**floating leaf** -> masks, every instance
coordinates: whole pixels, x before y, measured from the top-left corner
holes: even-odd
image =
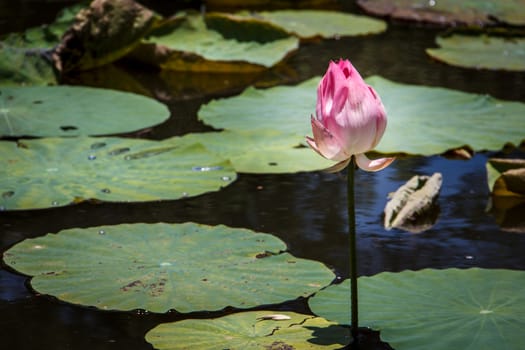
[[[520,349],[525,345],[525,341],[521,335],[521,331],[525,325],[525,271],[471,268],[463,270],[459,269],[408,271],[397,273],[385,272],[369,277],[359,277],[359,306],[360,324],[380,331],[381,339],[396,349],[427,349],[431,350],[468,349]],[[328,287],[309,300],[309,305],[315,314],[343,324],[349,324],[349,299],[350,285],[347,279],[341,284]]]
[[[525,104],[499,100],[486,95],[471,94],[444,88],[428,87],[396,83],[377,76],[365,79],[369,84],[374,87],[382,99],[388,113],[388,124],[386,132],[376,151],[387,153],[396,153],[400,152],[425,155],[440,154],[448,150],[469,144],[475,150],[498,150],[507,142],[519,144],[524,137]],[[266,89],[248,88],[238,96],[210,101],[198,111],[198,118],[214,128],[248,132],[279,131],[283,137],[295,138],[295,142],[304,144],[304,135],[311,135],[309,119],[311,114],[315,113],[316,89],[320,78],[313,78],[295,86],[282,86]]]
[[[365,80],[374,87],[383,100],[389,117],[387,130],[377,150],[384,152],[394,152],[398,151],[415,154],[429,155],[442,153],[448,149],[457,148],[467,144],[475,150],[499,150],[507,142],[518,144],[524,139],[525,103],[499,100],[490,96],[463,92],[444,88],[419,86],[395,83],[375,75]]]
[[[525,71],[525,38],[508,38],[482,35],[478,36],[456,34],[448,37],[437,37],[436,42],[439,48],[435,49],[426,49],[427,54],[436,59],[451,65],[469,68],[484,69],[489,69],[517,71]]]
[[[152,46],[145,45],[134,53],[135,57],[151,63],[155,63],[166,69],[186,71],[225,72],[229,71],[238,72],[258,72],[266,69],[278,63],[287,55],[298,48],[298,39],[294,37],[289,37],[277,40],[267,41],[262,37],[256,35],[249,41],[245,38],[238,40],[234,38],[225,38],[220,32],[207,28],[202,16],[198,15],[187,15],[185,20],[173,30],[162,35],[150,37],[149,42]]]
[[[300,3],[296,0],[274,0],[270,1],[266,0],[243,0],[241,4],[238,0],[206,0],[206,7],[225,9],[223,8],[238,8],[242,5],[242,8],[248,8],[259,9],[263,7],[266,8],[288,8],[297,7],[299,3],[301,7],[314,8],[328,8],[339,9],[340,5],[332,0],[300,0]]]
[[[264,315],[273,311],[254,311],[234,314],[215,319],[192,319],[162,324],[149,331],[146,335],[146,340],[159,350],[192,349],[206,350],[225,349],[237,350],[282,349],[339,349],[350,343],[351,337],[348,329],[315,316],[286,312],[281,313],[287,318],[279,320],[264,319]]]
[[[444,0],[430,0],[426,1],[410,0],[358,0],[357,3],[366,11],[373,14],[383,16],[390,16],[398,19],[428,22],[443,25],[455,25],[459,24],[478,25],[487,25],[494,24],[500,21],[515,25],[525,25],[525,2],[522,0],[504,0],[468,1]]]
[[[134,131],[158,124],[166,120],[169,116],[169,112],[166,106],[152,99],[139,95],[111,90],[84,87],[64,86],[36,86],[32,87],[0,87],[0,136],[68,136],[114,134]]]
[[[209,151],[223,158],[229,159],[237,172],[248,173],[289,173],[318,170],[328,168],[332,162],[320,157],[309,148],[301,145],[297,138],[292,135],[272,131],[227,131],[189,134],[182,137],[186,142],[203,144]]]
[[[291,34],[296,35],[303,39],[311,39],[316,37],[329,38],[344,36],[354,36],[380,33],[386,31],[386,22],[368,17],[333,11],[309,10],[282,10],[280,11],[272,11],[258,12],[255,15],[285,29]]]
[[[0,205],[3,210],[42,208],[67,205],[71,203],[91,199],[114,202],[147,201],[166,199],[176,199],[218,190],[234,181],[236,177],[235,173],[229,162],[215,156],[199,145],[177,145],[172,143],[168,145],[161,142],[135,139],[80,137],[82,138],[51,138],[35,140],[21,140],[17,142],[0,141],[0,193],[12,193],[0,199]]]
[[[21,242],[4,253],[4,262],[23,274],[34,276],[31,280],[32,287],[40,293],[53,295],[63,301],[111,310],[125,310],[142,309],[154,312],[166,312],[172,309],[183,312],[220,310],[228,306],[246,308],[282,302],[300,297],[307,297],[329,283],[335,276],[323,263],[297,258],[285,252],[286,244],[273,235],[222,226],[208,226],[191,223],[177,224],[153,224],[130,224],[70,229]]]
[[[233,97],[213,100],[201,107],[198,112],[198,118],[207,124],[217,129],[223,129],[248,132],[253,130],[262,131],[276,131],[296,137],[296,141],[304,143],[304,136],[311,133],[309,120],[311,114],[315,113],[316,89],[320,78],[313,78],[295,86],[279,86],[267,89],[257,89],[250,86],[239,95]]]

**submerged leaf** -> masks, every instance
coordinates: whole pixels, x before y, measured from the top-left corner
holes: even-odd
[[[525,343],[520,333],[525,325],[525,271],[471,268],[472,269],[456,269],[409,271],[397,273],[385,272],[372,276],[359,278],[359,305],[360,325],[373,328],[380,331],[381,339],[396,349],[420,349],[439,350],[462,349],[483,350],[496,349],[521,349]],[[309,305],[315,314],[341,324],[349,324],[349,303],[350,283],[346,279],[343,283],[331,286],[321,291],[309,300]]]
[[[21,273],[32,276],[31,285],[38,292],[52,295],[66,302],[91,306],[106,310],[126,310],[141,309],[162,313],[174,309],[180,312],[209,311],[219,310],[229,306],[240,308],[249,308],[261,305],[278,303],[310,295],[331,282],[335,275],[320,262],[297,258],[285,252],[286,244],[273,235],[222,226],[209,226],[192,223],[174,224],[157,223],[153,224],[130,224],[70,229],[21,242],[4,253],[4,262]],[[267,324],[275,321],[263,321],[256,324]]]
[[[215,319],[192,319],[162,324],[149,331],[146,335],[146,340],[157,349],[164,350],[187,349],[212,350],[219,349],[246,350],[273,349],[277,350],[306,349],[340,349],[351,342],[351,338],[349,330],[336,324],[317,317],[289,312],[282,313],[283,319],[276,322],[264,318],[264,314],[272,311],[257,311],[238,313]]]
[[[145,201],[183,198],[221,189],[234,181],[237,176],[229,162],[212,154],[200,145],[165,143],[154,141],[132,139],[79,137],[81,138],[53,138],[34,140],[22,140],[17,143],[0,140],[0,193],[12,193],[0,199],[0,209],[5,210],[33,209],[62,206],[90,199],[114,202]]]

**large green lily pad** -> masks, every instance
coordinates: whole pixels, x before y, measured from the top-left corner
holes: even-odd
[[[329,168],[333,163],[319,156],[307,147],[301,145],[293,135],[284,135],[280,132],[272,131],[251,132],[247,131],[226,131],[221,132],[199,133],[186,135],[181,139],[191,143],[199,143],[203,145],[211,152],[231,161],[233,166],[237,172],[248,173],[293,173],[303,171],[311,171]],[[179,138],[173,139],[179,142]]]
[[[166,69],[185,71],[196,71],[223,72],[227,71],[242,72],[250,72],[261,71],[270,67],[281,61],[290,53],[298,48],[298,39],[292,36],[270,41],[265,41],[263,35],[269,35],[267,24],[259,32],[261,36],[256,35],[250,40],[244,37],[240,38],[227,38],[218,31],[206,27],[205,21],[201,15],[188,14],[176,28],[161,35],[149,37],[148,43],[155,45],[155,49],[146,45],[136,51],[134,57],[157,64]],[[247,33],[238,30],[239,36]],[[235,25],[237,21],[231,21],[230,25]],[[234,29],[229,33],[237,33]]]
[[[172,142],[168,145],[161,142],[133,139],[78,137],[80,138],[50,138],[35,140],[21,140],[17,142],[0,141],[0,208],[6,210],[31,209],[65,205],[91,199],[114,202],[145,201],[182,198],[219,190],[235,180],[236,175],[229,162],[210,153],[201,145],[178,145]]]
[[[495,349],[519,349],[525,347],[525,341],[521,335],[522,330],[525,325],[525,271],[471,268],[472,269],[458,269],[407,271],[397,273],[385,272],[369,277],[359,277],[359,305],[360,325],[367,326],[380,331],[381,339],[387,342],[396,349],[427,349],[431,350],[460,349],[484,350]],[[349,302],[350,284],[347,280],[341,284],[328,287],[309,300],[309,305],[315,314],[341,324],[349,324]]]
[[[393,152],[400,151],[408,153],[425,155],[436,154],[466,145],[477,151],[482,150],[497,150],[507,143],[519,144],[524,139],[525,129],[525,103],[499,100],[490,96],[463,92],[444,88],[399,84],[377,76],[366,79],[368,83],[374,87],[383,100],[389,116],[387,130],[377,150],[384,152]]]
[[[222,226],[209,226],[192,223],[176,224],[127,224],[63,230],[58,233],[23,241],[4,253],[4,262],[21,273],[32,276],[31,285],[37,292],[52,295],[69,303],[93,306],[106,310],[125,310],[142,309],[154,312],[166,312],[173,309],[183,313],[206,310],[210,311],[223,309],[228,306],[244,308],[277,303],[310,295],[331,282],[335,275],[325,266],[319,262],[297,258],[285,252],[286,244],[273,235]]]
[[[456,34],[448,37],[437,37],[436,42],[440,47],[436,49],[432,48],[426,49],[427,54],[436,59],[451,65],[469,68],[484,69],[490,69],[516,71],[525,71],[525,38],[509,38],[481,35],[477,36]]]
[[[353,36],[382,33],[386,30],[386,24],[384,21],[364,16],[332,11],[310,10],[281,10],[279,11],[268,11],[256,13],[256,16],[262,18],[283,28],[291,34],[295,35],[303,39],[311,39],[316,37],[329,38],[344,36]]]
[[[476,25],[488,25],[496,23],[500,21],[515,25],[525,25],[525,0],[496,0],[474,1],[438,0],[419,1],[417,0],[358,0],[357,3],[366,11],[373,14],[383,16],[388,16],[399,19],[428,22],[443,25],[455,25],[459,24]]]
[[[177,322],[162,324],[149,331],[146,335],[146,340],[159,350],[193,349],[205,350],[226,349],[236,350],[283,349],[339,349],[350,343],[351,337],[349,329],[337,325],[322,318],[290,312],[272,311],[258,311],[238,313],[215,319],[190,319]]]
[[[292,135],[302,143],[305,135],[311,134],[310,125],[310,114],[315,113],[316,91],[320,78],[313,78],[295,86],[281,86],[265,89],[258,89],[250,87],[237,96],[213,100],[201,107],[198,112],[198,118],[207,124],[217,129],[223,129],[248,132],[256,130],[260,132],[265,131],[278,131],[285,135]]]
[[[0,136],[66,136],[115,134],[134,131],[158,124],[169,118],[169,111],[167,107],[159,102],[143,96],[111,90],[84,87],[64,86],[33,86],[31,87],[0,87]]]
[[[518,144],[524,139],[525,107],[523,103],[498,100],[490,96],[469,93],[443,88],[429,87],[396,83],[374,75],[365,80],[374,87],[383,100],[388,114],[388,125],[384,136],[376,150],[385,153],[403,153],[428,155],[437,154],[469,144],[474,150],[498,150],[507,142]],[[309,119],[311,114],[315,113],[316,89],[320,78],[313,78],[295,86],[280,86],[268,89],[249,88],[239,95],[234,97],[214,100],[202,106],[198,113],[199,119],[215,128],[247,132],[278,131],[285,138],[296,138],[295,142],[304,144],[304,135],[311,135]]]

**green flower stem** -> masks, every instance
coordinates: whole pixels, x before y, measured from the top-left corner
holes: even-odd
[[[350,254],[350,265],[351,305],[351,331],[354,342],[357,342],[358,328],[358,309],[357,274],[356,240],[355,208],[354,197],[354,184],[355,160],[353,155],[347,168],[347,184],[348,220]]]

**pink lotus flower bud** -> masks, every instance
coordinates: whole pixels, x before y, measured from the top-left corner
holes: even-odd
[[[386,114],[383,104],[374,89],[366,84],[358,72],[347,59],[336,62],[330,62],[328,69],[318,86],[317,94],[316,117],[311,117],[313,138],[307,136],[306,139],[311,148],[325,158],[339,162],[332,170],[339,171],[348,165],[352,156],[355,156],[356,162],[359,167],[367,171],[379,171],[393,162],[394,158],[384,158],[373,160],[368,159],[364,153],[373,149],[379,142],[384,133],[387,122]]]

